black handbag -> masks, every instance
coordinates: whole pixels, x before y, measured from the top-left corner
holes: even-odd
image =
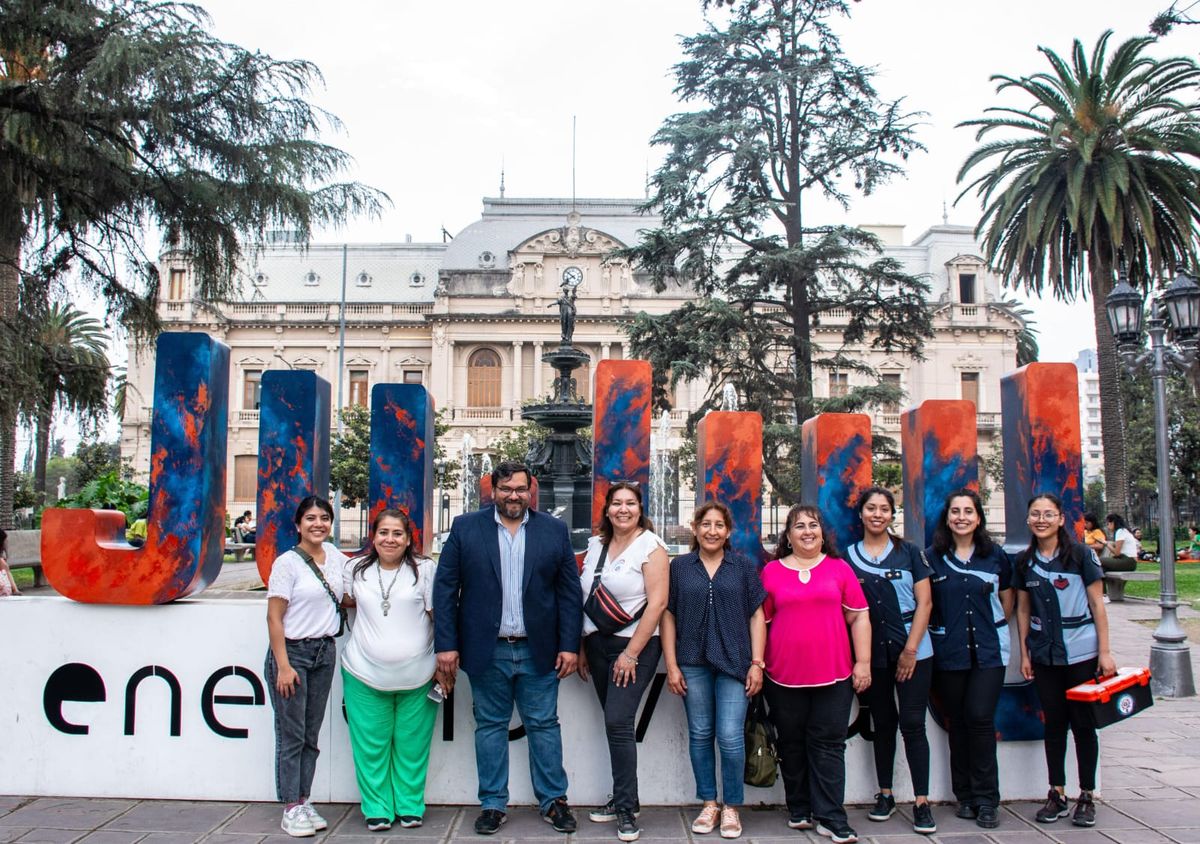
[[[604,587],[601,581],[603,568],[606,560],[608,548],[604,545],[595,572],[593,582],[588,596],[583,606],[583,611],[595,625],[598,632],[607,635],[615,634],[640,618],[644,612],[645,606],[632,615],[624,610],[617,599]]]
[[[756,787],[769,788],[775,784],[777,775],[776,729],[768,719],[763,695],[760,693],[753,698],[748,706],[745,723],[745,757],[744,784]]]

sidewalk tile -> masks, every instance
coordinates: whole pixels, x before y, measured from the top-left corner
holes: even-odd
[[[414,829],[403,829],[396,823],[389,832],[378,834],[385,838],[390,838],[410,840],[428,839],[443,840],[463,810],[457,806],[427,807],[422,826]],[[349,836],[372,835],[365,829],[365,823],[358,806],[351,806],[348,810],[341,824],[336,827],[335,836],[340,841]],[[474,814],[470,816],[473,823]]]
[[[256,834],[227,834],[218,832],[209,835],[203,839],[204,844],[257,844],[264,836]]]
[[[9,844],[17,840],[32,830],[30,828],[10,827],[0,827],[0,844]]]
[[[204,833],[157,832],[156,832],[146,835],[140,841],[150,844],[195,844],[207,837]]]
[[[23,844],[68,844],[80,838],[83,833],[78,830],[54,829],[35,829],[18,839]]]
[[[0,795],[0,815],[10,812],[34,798],[19,796]]]
[[[1089,829],[1071,826],[1050,830],[1048,834],[1056,841],[1062,844],[1111,844],[1112,838],[1105,835],[1103,831],[1093,828]],[[1119,834],[1124,834],[1127,830],[1122,830]]]
[[[104,825],[105,829],[154,832],[195,833],[195,838],[212,831],[240,810],[242,804],[223,802],[172,801],[143,801],[118,818]]]
[[[1145,826],[1160,830],[1170,827],[1188,827],[1196,824],[1200,814],[1194,800],[1153,800],[1131,801],[1114,801],[1111,806]],[[1103,828],[1108,829],[1113,825],[1106,822]]]
[[[131,800],[88,798],[57,798],[46,797],[37,799],[25,806],[0,817],[0,826],[86,830],[92,830],[119,816],[136,805],[136,801]]]
[[[1195,827],[1191,828],[1173,828],[1166,832],[1171,840],[1180,844],[1200,844],[1200,827]]]
[[[132,844],[145,834],[141,832],[128,832],[100,830],[90,833],[80,840],[87,844]]]

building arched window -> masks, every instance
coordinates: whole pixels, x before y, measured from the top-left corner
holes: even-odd
[[[468,407],[499,407],[501,403],[501,377],[502,373],[500,355],[490,348],[483,348],[473,352],[469,359],[467,380],[468,388]]]

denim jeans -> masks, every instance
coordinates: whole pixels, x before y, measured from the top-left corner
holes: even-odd
[[[585,639],[585,651],[591,678],[604,713],[605,725],[613,782],[612,793],[615,807],[633,810],[639,808],[635,724],[639,704],[654,678],[661,653],[660,639],[657,635],[650,638],[639,655],[634,680],[625,686],[617,686],[612,679],[613,665],[629,643],[630,638],[594,632]]]
[[[523,640],[512,643],[500,639],[496,646],[491,666],[481,673],[470,676],[475,721],[475,745],[479,801],[483,809],[506,810],[508,799],[508,731],[514,702],[526,731],[532,785],[541,811],[545,812],[555,799],[567,795],[567,778],[562,761],[562,743],[557,711],[559,681],[555,671],[539,673],[534,666],[528,643]]]
[[[299,676],[299,685],[288,698],[282,697],[277,690],[278,667],[273,652],[268,650],[265,665],[265,674],[274,712],[276,742],[275,769],[278,800],[286,804],[293,804],[310,797],[317,758],[319,754],[318,740],[333,680],[337,657],[335,642],[331,636],[319,639],[286,640],[286,649],[289,663]]]
[[[722,802],[732,806],[742,805],[744,798],[745,747],[744,743],[745,717],[748,705],[744,682],[708,667],[680,665],[687,686],[684,703],[688,723],[690,759],[696,784],[696,797],[704,802],[717,800],[715,752],[713,744],[714,738],[720,750]]]

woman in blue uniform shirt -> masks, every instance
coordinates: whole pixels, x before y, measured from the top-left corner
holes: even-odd
[[[932,570],[933,610],[929,627],[934,651],[934,688],[948,724],[952,788],[957,801],[956,817],[975,820],[981,828],[998,827],[999,784],[994,714],[1003,685],[1010,645],[1007,618],[1013,610],[1012,569],[1005,551],[988,536],[980,497],[971,489],[961,489],[949,495],[926,556]]]
[[[1074,541],[1065,524],[1061,500],[1053,494],[1040,494],[1029,502],[1027,516],[1032,537],[1029,547],[1019,558],[1016,566],[1017,622],[1020,635],[1022,675],[1035,684],[1044,712],[1046,758],[1050,787],[1045,805],[1034,815],[1037,821],[1050,824],[1067,815],[1065,760],[1068,725],[1074,737],[1081,793],[1071,819],[1075,825],[1089,827],[1095,824],[1094,788],[1099,749],[1096,729],[1085,705],[1066,701],[1066,690],[1098,676],[1115,674],[1116,668],[1109,646],[1108,623],[1103,597],[1103,571],[1093,551]]]
[[[892,788],[897,726],[904,739],[904,746],[915,795],[913,827],[917,833],[932,834],[937,830],[928,801],[930,754],[925,725],[932,674],[933,651],[928,629],[932,605],[929,565],[920,549],[890,533],[896,506],[891,492],[879,486],[863,490],[856,507],[864,528],[864,539],[850,547],[845,559],[852,566],[867,599],[872,633],[871,665],[873,681],[869,689],[859,695],[860,703],[869,709],[874,730],[873,749],[879,790],[869,820],[884,822],[897,810]]]

